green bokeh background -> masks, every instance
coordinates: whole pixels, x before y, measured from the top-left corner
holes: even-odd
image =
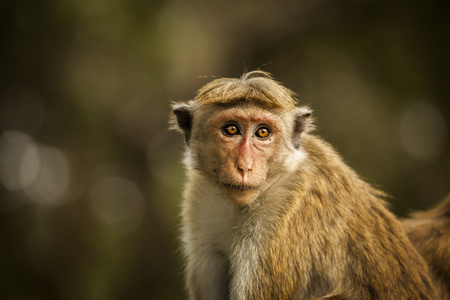
[[[183,138],[167,129],[170,102],[191,99],[199,87],[217,76],[238,77],[246,70],[262,68],[297,93],[301,103],[312,106],[318,122],[318,133],[335,146],[349,164],[364,178],[390,194],[392,210],[400,216],[434,205],[449,192],[450,160],[448,135],[450,119],[450,6],[448,1],[403,0],[397,1],[302,1],[230,0],[226,1],[62,0],[5,0],[0,3],[0,299],[23,300],[70,299],[184,299],[182,265],[178,239],[180,201],[184,177],[181,161]]]

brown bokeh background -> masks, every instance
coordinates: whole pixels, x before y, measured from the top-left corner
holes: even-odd
[[[178,250],[179,212],[184,175],[180,160],[184,145],[182,137],[167,128],[170,102],[191,99],[199,87],[216,76],[238,77],[246,70],[261,68],[274,74],[275,78],[297,93],[301,103],[313,107],[318,123],[318,133],[335,146],[345,159],[361,176],[390,194],[392,210],[400,216],[434,205],[450,191],[449,123],[450,119],[450,6],[448,1],[405,0],[395,1],[302,1],[230,0],[226,1],[62,0],[4,0],[0,8],[0,298],[13,300],[74,299],[184,299],[181,255]]]

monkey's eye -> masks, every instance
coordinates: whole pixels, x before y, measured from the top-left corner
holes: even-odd
[[[240,134],[240,131],[237,125],[233,124],[228,124],[223,127],[223,132],[228,135],[236,135]]]
[[[271,134],[271,130],[270,132],[269,128],[265,127],[261,127],[259,128],[258,128],[255,134],[256,137],[264,139],[269,137]]]

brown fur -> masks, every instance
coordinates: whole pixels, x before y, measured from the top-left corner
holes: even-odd
[[[386,208],[383,193],[373,188],[348,167],[328,143],[309,133],[312,127],[309,108],[295,107],[291,92],[274,81],[265,72],[250,72],[239,79],[218,79],[202,88],[194,101],[174,105],[174,126],[184,133],[188,145],[185,160],[188,176],[183,205],[183,241],[186,258],[187,287],[191,299],[301,299],[328,298],[343,299],[439,299],[430,279],[428,267],[409,240],[402,225]],[[258,125],[268,126],[272,133],[269,139],[259,139],[253,134]],[[233,121],[241,130],[240,134],[230,136],[223,133],[223,127]]]
[[[405,220],[403,224],[410,239],[413,244],[418,250],[430,267],[434,281],[441,295],[442,299],[450,300],[450,195],[448,195],[444,201],[434,208],[424,212],[419,212],[414,214],[411,219]]]
[[[295,108],[296,101],[293,97],[294,93],[273,80],[271,80],[271,75],[263,71],[254,71],[245,74],[240,78],[223,78],[217,79],[203,86],[198,92],[196,99],[201,105],[210,104],[224,104],[231,103],[245,99],[248,101],[254,101],[264,106],[271,108],[280,108],[284,110],[290,110]]]

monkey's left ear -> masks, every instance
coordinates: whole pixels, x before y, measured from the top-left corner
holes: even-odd
[[[312,110],[306,107],[298,107],[297,110],[294,120],[294,128],[293,139],[294,147],[299,150],[301,143],[301,134],[304,132],[308,132],[312,130],[313,128],[311,117],[312,113]]]
[[[191,134],[193,117],[192,116],[192,106],[187,103],[180,103],[172,105],[172,111],[174,115],[171,119],[170,124],[171,122],[171,129],[175,129],[184,132],[186,142],[189,147],[189,142]]]

